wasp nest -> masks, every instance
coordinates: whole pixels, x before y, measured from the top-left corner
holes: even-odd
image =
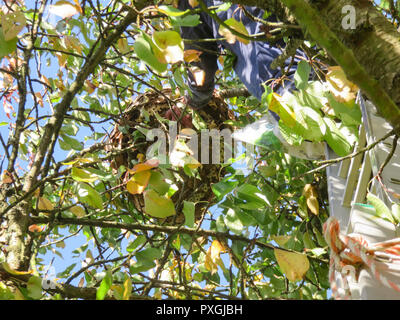
[[[165,119],[165,114],[174,107],[179,100],[170,89],[165,89],[159,92],[149,92],[139,95],[124,113],[122,119],[114,128],[109,138],[107,151],[121,151],[111,161],[112,168],[117,171],[123,165],[126,169],[121,178],[125,183],[131,178],[132,168],[139,163],[147,163],[146,155],[151,147],[156,145],[157,138],[153,141],[147,141],[146,134],[154,129],[165,134],[166,139],[165,148],[168,154],[170,141],[177,141],[175,137],[171,137],[170,121]],[[199,221],[210,206],[215,202],[211,186],[219,181],[226,173],[224,167],[219,163],[213,164],[210,158],[209,164],[189,164],[189,173],[187,167],[171,160],[169,165],[156,167],[151,170],[161,173],[163,181],[175,186],[176,191],[170,197],[175,206],[176,214],[163,221],[169,224],[180,224],[185,220],[182,212],[184,200],[195,203],[195,221]],[[234,115],[222,98],[214,96],[207,106],[195,112],[189,108],[186,108],[194,123],[201,124],[209,130],[215,129],[219,132],[224,129],[233,129],[224,122],[228,120],[235,120]],[[143,191],[136,194],[126,193],[138,211],[146,215]],[[191,132],[192,136],[199,133],[200,129],[186,129],[182,131],[183,127],[178,121],[176,126],[179,140],[181,132]],[[223,164],[224,144],[221,140],[218,152]],[[211,150],[213,143],[209,143],[209,155],[215,159],[215,150]],[[198,137],[198,154],[201,154],[200,134]]]

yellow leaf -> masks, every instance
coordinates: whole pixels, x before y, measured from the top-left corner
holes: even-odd
[[[82,15],[83,11],[80,5],[79,0],[74,0],[75,4],[77,8]]]
[[[272,238],[271,239],[275,241],[278,245],[282,247],[291,237],[292,236],[282,235],[274,235],[270,237]]]
[[[310,184],[306,184],[303,189],[303,194],[306,198],[313,197],[317,197],[317,194],[315,188]]]
[[[28,275],[33,273],[33,271],[20,271],[12,269],[7,262],[3,262],[2,265],[3,269],[8,273],[14,275]]]
[[[134,169],[128,169],[129,173],[137,173],[143,171],[149,170],[158,166],[160,161],[151,159],[149,160],[148,160],[144,163],[140,163],[135,165],[133,168]]]
[[[86,214],[85,209],[80,206],[74,206],[69,209],[73,214],[79,218],[84,217]]]
[[[151,176],[151,171],[149,170],[145,170],[147,171],[141,171],[135,174],[127,183],[127,190],[132,194],[140,194],[144,191],[148,184],[149,180]]]
[[[84,89],[90,94],[92,94],[95,90],[97,87],[96,85],[91,82],[91,81],[87,79],[86,81],[85,79]]]
[[[121,300],[123,297],[124,292],[124,288],[122,286],[118,285],[112,285],[110,288],[113,292],[114,297],[118,300]]]
[[[26,20],[24,15],[23,13],[19,11],[14,11],[16,12],[10,12],[6,14],[1,17],[1,23],[4,37],[5,41],[8,41],[16,37],[17,37],[18,33],[24,28],[26,24]]]
[[[314,215],[318,215],[319,213],[319,204],[318,199],[314,197],[309,197],[306,202],[308,207],[310,210]]]
[[[271,101],[269,105],[269,109],[277,114],[281,119],[284,123],[286,125],[292,128],[296,125],[296,119],[295,114],[291,107],[289,106],[285,103],[280,95],[276,93],[274,93],[273,92]]]
[[[218,266],[217,265],[213,260],[211,257],[211,252],[210,247],[205,257],[204,265],[207,270],[211,272],[211,274],[215,274],[218,270]]]
[[[318,194],[315,188],[315,187],[310,184],[306,184],[303,190],[303,195],[305,196],[307,205],[310,210],[314,215],[318,215],[319,213],[319,203],[317,198]]]
[[[356,97],[358,91],[358,87],[354,84],[348,80],[343,70],[340,66],[333,66],[328,68],[328,73],[326,74],[326,78],[329,89],[334,96],[338,102],[344,102],[353,101]]]
[[[290,252],[279,249],[274,249],[275,256],[280,267],[282,271],[290,281],[297,281],[302,280],[304,276],[308,270],[310,266],[307,256],[304,254],[294,252]]]
[[[76,38],[72,36],[64,36],[65,45],[67,48],[68,49],[72,51],[77,51],[80,55],[82,52],[82,45],[78,38]]]
[[[129,48],[128,42],[126,38],[119,38],[117,42],[118,49],[124,54],[129,52],[130,50],[130,46]]]
[[[152,48],[157,59],[162,63],[175,63],[184,59],[183,46],[182,38],[178,32],[171,30],[166,30],[164,31],[157,31],[153,33],[153,40],[157,47],[153,46]]]
[[[77,14],[83,11],[82,10],[80,6],[76,5],[64,0],[59,0],[55,5],[51,5],[49,8],[49,12],[58,16],[59,16],[64,19],[67,18],[71,17],[76,14]]]
[[[184,61],[189,63],[193,62],[197,62],[200,61],[200,56],[203,52],[197,50],[191,49],[189,50],[185,50],[184,53]]]
[[[123,292],[123,300],[129,300],[130,298],[131,293],[132,289],[132,282],[130,277],[128,277],[124,282],[123,287],[124,291]]]
[[[40,197],[38,203],[38,209],[41,210],[54,210],[54,206],[51,201],[46,198],[42,197]]]
[[[210,249],[210,254],[211,258],[215,263],[216,261],[216,260],[220,255],[220,253],[223,253],[227,251],[223,244],[221,244],[218,240],[214,240],[211,245],[209,251]]]
[[[188,1],[190,6],[193,8],[197,7],[199,4],[198,0],[190,0]]]
[[[139,162],[143,162],[145,158],[145,155],[141,153],[138,153],[136,157]]]
[[[56,243],[56,247],[61,248],[65,248],[65,242],[63,241],[58,242]]]

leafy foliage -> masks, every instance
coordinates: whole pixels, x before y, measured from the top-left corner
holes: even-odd
[[[322,225],[329,215],[324,172],[307,173],[315,167],[313,162],[292,157],[274,146],[256,148],[252,154],[239,154],[227,163],[204,165],[194,160],[182,139],[173,160],[165,164],[146,158],[148,126],[153,121],[166,132],[170,123],[158,109],[131,108],[140,97],[155,106],[161,96],[171,108],[181,101],[186,89],[187,66],[199,57],[198,51],[184,52],[179,27],[199,24],[199,7],[183,12],[173,6],[174,1],[148,2],[146,6],[134,6],[131,1],[57,1],[51,7],[40,6],[41,1],[9,1],[1,8],[0,55],[2,60],[0,95],[6,117],[0,124],[2,137],[9,128],[9,141],[3,142],[0,217],[4,223],[0,230],[0,270],[20,280],[11,283],[0,278],[0,299],[163,299],[230,299],[236,297],[252,299],[288,298],[305,299],[325,299],[329,288],[327,245],[321,234]],[[330,69],[310,55],[315,46],[307,41],[302,45],[311,58],[299,64],[294,80],[298,90],[280,97],[268,87],[261,103],[253,97],[236,96],[225,99],[235,117],[220,114],[220,124],[240,129],[261,118],[271,110],[280,115],[279,129],[289,145],[300,145],[305,140],[316,142],[325,141],[339,156],[348,154],[356,140],[360,114],[353,96],[355,89],[338,69]],[[218,91],[241,87],[233,72],[234,57],[227,51],[219,59],[221,67],[217,74]],[[220,33],[230,41],[250,42],[249,35],[242,23],[231,18]],[[58,257],[69,263],[56,271],[55,286],[43,286],[50,263]],[[7,231],[18,212],[22,214],[21,237],[15,241],[17,247],[10,246],[11,235]],[[191,115],[195,132],[212,127],[205,114],[185,110]],[[8,253],[22,248],[27,252],[25,260],[13,261]],[[310,70],[328,77],[309,81]],[[125,115],[133,110],[136,122],[127,123]],[[70,257],[65,247],[71,240],[75,248]],[[196,195],[205,193],[212,200],[196,199]],[[205,177],[212,169],[216,173],[211,180]],[[119,145],[111,145],[112,130],[115,138]],[[229,3],[213,10],[228,10]],[[171,95],[166,96],[164,88],[170,88]],[[318,58],[324,59],[323,53],[318,51]]]

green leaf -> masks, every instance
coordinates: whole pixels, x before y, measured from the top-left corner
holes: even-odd
[[[17,43],[18,39],[17,37],[8,41],[5,40],[2,27],[0,27],[0,58],[1,58],[10,54],[16,50]]]
[[[311,71],[311,67],[309,63],[303,60],[299,62],[297,69],[295,73],[294,78],[296,88],[300,90],[305,88],[306,87],[308,83],[309,77]]]
[[[329,118],[325,117],[323,119],[326,125],[327,125],[327,129],[324,137],[326,141],[328,144],[337,155],[342,157],[347,155],[351,152],[352,148],[352,147],[346,138],[339,130],[336,125],[334,121]]]
[[[185,218],[185,225],[191,228],[194,226],[195,212],[195,203],[186,201],[184,201],[184,206],[183,211]]]
[[[165,181],[163,176],[160,172],[156,171],[152,171],[150,179],[148,184],[149,188],[153,189],[158,192],[157,193],[161,195],[165,195],[168,191],[170,187],[170,185],[166,182]]]
[[[297,133],[294,129],[289,127],[283,123],[284,122],[280,120],[279,122],[279,126],[280,132],[285,140],[291,145],[294,146],[300,146],[301,144],[304,140],[302,136]]]
[[[397,222],[395,223],[400,223],[400,205],[398,204],[393,204],[392,207],[392,215],[394,219]]]
[[[362,116],[361,111],[359,107],[354,100],[347,102],[338,102],[330,92],[327,96],[330,105],[334,110],[336,116],[346,125],[357,125],[361,124],[361,120]]]
[[[130,268],[131,273],[136,273],[146,271],[156,266],[155,265],[154,260],[159,259],[162,255],[162,251],[158,249],[154,248],[148,248],[144,250],[139,252],[135,255],[136,259],[136,263]]]
[[[257,167],[260,173],[263,177],[267,178],[271,177],[275,175],[277,171],[275,167],[273,166],[261,165]]]
[[[83,150],[83,146],[82,143],[75,139],[63,134],[60,134],[60,135],[62,139],[59,140],[60,146],[63,150],[70,150],[71,148],[75,150],[79,151]]]
[[[167,65],[166,63],[162,63],[157,59],[152,50],[152,48],[148,41],[147,41],[142,37],[138,37],[133,45],[133,48],[138,58],[140,59],[157,72],[162,73],[166,71],[167,69]]]
[[[157,31],[153,33],[153,39],[155,43],[159,48],[164,49],[168,47],[169,46],[174,46],[179,45],[182,43],[182,39],[179,33],[175,31],[171,30],[166,30],[162,31]]]
[[[145,205],[144,211],[151,216],[158,218],[164,218],[175,215],[176,213],[174,204],[171,199],[160,195],[154,190],[150,189],[150,190],[146,191],[144,195],[144,199]]]
[[[265,205],[270,205],[269,201],[268,200],[257,187],[254,186],[249,184],[241,184],[236,190],[238,198],[242,199],[246,201],[255,205],[255,208],[261,208],[267,206]]]
[[[229,208],[224,218],[225,225],[233,232],[238,235],[240,235],[242,232],[244,226],[243,225],[241,221],[232,208]]]
[[[225,37],[227,42],[231,44],[232,44],[237,40],[245,44],[249,44],[249,40],[240,36],[235,35],[229,30],[232,29],[240,34],[245,36],[249,36],[249,34],[245,26],[242,22],[237,20],[234,18],[230,18],[224,21],[224,22],[226,26],[230,27],[230,29],[221,24],[218,31],[221,36]]]
[[[85,183],[79,183],[77,186],[77,195],[80,202],[85,203],[91,206],[100,209],[104,208],[103,207],[103,201],[101,195],[93,188],[87,184]]]
[[[228,10],[232,5],[232,3],[230,2],[226,2],[222,4],[218,7],[219,8],[214,11],[216,12],[220,12]]]
[[[327,130],[326,125],[320,113],[309,107],[302,107],[299,111],[303,116],[305,121],[308,128],[307,133],[306,131],[306,136],[302,136],[308,140],[315,141],[321,141],[326,133]]]
[[[138,247],[146,242],[146,237],[143,235],[139,235],[136,239],[128,244],[127,249],[126,247],[127,252],[131,253],[132,252]]]
[[[90,173],[84,170],[79,168],[73,167],[71,171],[71,176],[74,180],[82,182],[93,182],[97,180],[98,180],[98,176]]]
[[[391,210],[387,207],[383,201],[376,196],[371,193],[367,193],[367,199],[375,209],[375,215],[378,217],[391,222],[391,223],[395,224],[395,221],[392,214]]]
[[[112,274],[110,270],[107,270],[105,277],[102,280],[98,289],[97,288],[96,296],[96,300],[104,300],[112,284]]]
[[[170,16],[171,23],[173,26],[180,27],[194,27],[200,24],[200,15],[196,14],[192,15],[178,16]]]
[[[227,180],[229,181],[221,181],[212,185],[212,190],[216,196],[219,202],[223,197],[230,192],[238,185],[238,181],[233,181]]]
[[[39,277],[33,276],[29,278],[27,285],[27,292],[30,297],[37,300],[41,298],[42,296],[42,279]]]
[[[171,17],[176,17],[184,15],[189,12],[189,10],[183,11],[176,8],[172,6],[168,5],[162,5],[158,7],[158,11],[159,11]]]

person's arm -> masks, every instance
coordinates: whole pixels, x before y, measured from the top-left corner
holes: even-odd
[[[187,96],[187,103],[192,107],[196,109],[204,107],[209,101],[212,98],[215,84],[215,74],[218,68],[217,64],[218,50],[217,42],[200,42],[185,43],[185,50],[193,49],[202,52],[200,56],[200,61],[190,63],[188,79],[188,84],[190,92]],[[208,23],[210,18],[204,13],[200,13],[200,19],[201,23],[194,27],[181,27],[181,34],[182,38],[192,41],[194,40],[207,39],[213,38],[213,33],[209,24]],[[187,0],[181,0],[179,3],[179,9],[183,10],[192,9]]]

